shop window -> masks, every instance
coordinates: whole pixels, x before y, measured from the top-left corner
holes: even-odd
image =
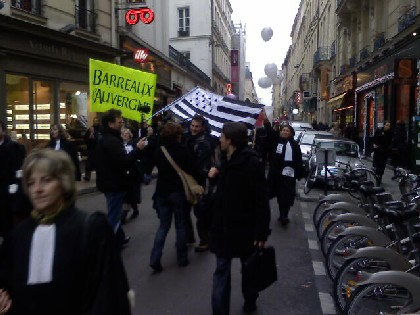
[[[32,139],[32,145],[36,146],[44,144],[50,139],[50,125],[54,118],[54,112],[52,104],[52,82],[48,81],[42,81],[32,80],[27,77],[18,75],[7,74],[6,79],[7,119],[9,132],[19,140],[25,141],[28,139]]]
[[[375,91],[376,111],[375,110],[376,116],[376,126],[383,125],[384,123],[384,94],[385,90],[384,85],[377,87]]]

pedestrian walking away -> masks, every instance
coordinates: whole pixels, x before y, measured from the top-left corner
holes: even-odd
[[[282,225],[286,225],[290,222],[288,215],[290,208],[293,206],[296,195],[296,181],[304,177],[304,170],[301,151],[298,144],[294,139],[294,128],[285,124],[280,130],[280,136],[272,156],[270,163],[268,175],[269,195],[270,199],[276,196],[280,215],[278,220]]]
[[[145,148],[146,144],[145,138],[143,138],[136,144],[134,149],[128,155],[124,148],[121,136],[121,130],[123,122],[120,110],[111,109],[103,114],[102,121],[103,128],[101,137],[95,151],[96,183],[99,190],[105,195],[107,206],[108,221],[117,237],[117,243],[121,248],[128,243],[129,237],[125,233],[121,226],[121,221],[122,209],[128,183],[127,172],[141,156],[141,151]]]
[[[390,154],[391,147],[392,141],[392,135],[391,126],[390,122],[385,122],[383,128],[377,129],[374,135],[373,144],[373,159],[372,164],[374,168],[375,172],[378,177],[379,183],[381,183],[384,172],[388,158]]]
[[[220,141],[221,148],[225,156],[219,168],[212,167],[207,175],[211,178],[217,178],[217,187],[214,199],[214,205],[212,209],[212,221],[210,231],[210,249],[216,256],[216,269],[213,276],[212,301],[213,315],[228,315],[230,310],[231,278],[231,262],[233,258],[240,258],[242,269],[245,262],[251,255],[256,247],[263,247],[269,234],[270,212],[267,187],[264,168],[255,151],[248,146],[247,127],[242,123],[230,122],[223,125]],[[243,311],[252,312],[256,310],[256,303],[258,296],[258,290],[242,276],[242,292],[244,299]]]
[[[23,167],[23,186],[33,205],[31,216],[18,225],[5,240],[0,251],[0,314],[16,315],[65,315],[84,314],[107,315],[127,315],[131,314],[128,296],[129,287],[125,271],[115,243],[115,238],[104,214],[98,211],[90,214],[75,208],[76,195],[75,168],[66,152],[47,149],[34,149],[25,160]]]
[[[175,220],[176,238],[177,260],[179,266],[184,267],[189,264],[187,246],[187,237],[186,216],[190,207],[185,195],[184,188],[180,176],[165,156],[161,148],[156,151],[155,164],[158,170],[156,189],[153,197],[160,222],[155,237],[153,246],[150,257],[150,267],[156,272],[161,272],[163,269],[161,261],[166,238],[172,223],[172,216]],[[160,134],[161,143],[175,162],[182,170],[191,175],[198,181],[200,171],[198,165],[190,152],[185,145],[181,143],[183,130],[180,124],[169,121],[162,127]]]

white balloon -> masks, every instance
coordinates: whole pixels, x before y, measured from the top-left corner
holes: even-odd
[[[262,39],[267,42],[268,41],[270,40],[273,35],[273,31],[271,27],[264,27],[261,32]]]
[[[258,81],[258,85],[262,88],[269,88],[272,84],[272,80],[268,77],[261,77]]]
[[[277,65],[274,63],[270,63],[265,65],[264,70],[265,74],[270,78],[274,80],[275,79],[277,78],[277,74],[278,70]]]

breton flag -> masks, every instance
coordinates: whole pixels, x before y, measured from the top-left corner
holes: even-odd
[[[169,110],[177,119],[182,121],[189,120],[196,114],[202,115],[207,119],[212,135],[219,137],[221,133],[222,127],[225,122],[244,122],[247,126],[248,130],[252,130],[259,115],[264,105],[240,101],[221,96],[197,87],[168,105],[154,114],[157,115]]]

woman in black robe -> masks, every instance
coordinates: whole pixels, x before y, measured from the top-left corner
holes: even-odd
[[[76,189],[73,164],[66,153],[49,149],[33,150],[23,164],[23,186],[33,205],[31,216],[16,227],[9,237],[5,239],[0,251],[0,310],[9,315],[65,315],[86,314],[109,315],[131,314],[128,296],[129,288],[124,268],[116,246],[113,232],[107,221],[105,214],[98,212],[86,213],[75,208]]]
[[[272,152],[268,176],[269,194],[270,199],[276,197],[278,203],[280,215],[278,220],[284,225],[288,225],[289,221],[288,214],[291,207],[293,206],[296,194],[296,181],[304,177],[304,171],[300,147],[294,139],[294,129],[288,125],[284,125],[280,130],[280,136],[273,152]]]

